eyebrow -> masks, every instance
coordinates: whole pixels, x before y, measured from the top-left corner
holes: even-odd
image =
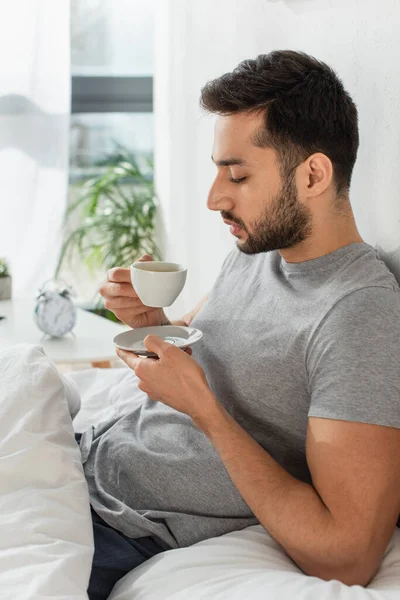
[[[216,165],[221,167],[235,165],[244,166],[248,165],[246,161],[242,159],[233,157],[216,161],[214,159],[211,155],[211,159]]]

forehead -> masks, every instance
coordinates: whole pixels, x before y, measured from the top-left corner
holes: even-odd
[[[254,136],[263,128],[264,124],[263,115],[259,114],[250,114],[238,113],[233,115],[221,116],[217,116],[215,123],[213,148],[212,155],[213,159],[216,163],[233,157],[239,158],[247,162],[252,162],[267,158],[267,154],[274,153],[271,149],[258,147],[254,143]]]

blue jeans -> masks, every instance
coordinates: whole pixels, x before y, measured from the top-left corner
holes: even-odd
[[[157,543],[156,538],[148,537],[133,539],[114,529],[103,520],[95,511],[91,509],[94,539],[94,554],[92,568],[87,592],[90,600],[106,600],[117,582],[130,571],[155,555],[166,550]],[[76,439],[79,444],[81,434],[75,434]]]

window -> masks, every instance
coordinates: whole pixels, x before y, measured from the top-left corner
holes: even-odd
[[[153,139],[152,132],[153,25],[156,0],[71,0],[71,45],[72,85],[70,155],[70,183],[87,178],[100,171],[117,153],[121,146],[133,152],[137,157],[152,158]]]
[[[156,0],[71,0],[71,59],[72,85],[70,139],[69,203],[73,204],[79,196],[81,183],[105,172],[115,161],[122,150],[129,150],[143,169],[149,169],[149,180],[152,176],[151,165],[153,154],[153,25]],[[104,270],[89,270],[77,255],[72,260],[64,262],[59,275],[72,285],[77,293],[79,304],[90,306],[98,299],[97,293],[100,282],[104,280]],[[77,220],[71,223],[65,237],[80,224]]]

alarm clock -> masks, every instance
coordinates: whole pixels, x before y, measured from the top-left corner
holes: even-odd
[[[52,280],[46,281],[39,291],[36,300],[36,305],[34,311],[34,319],[39,329],[44,333],[54,338],[58,338],[63,336],[72,330],[76,323],[76,308],[71,297],[75,295],[71,287],[66,284],[63,280]]]

